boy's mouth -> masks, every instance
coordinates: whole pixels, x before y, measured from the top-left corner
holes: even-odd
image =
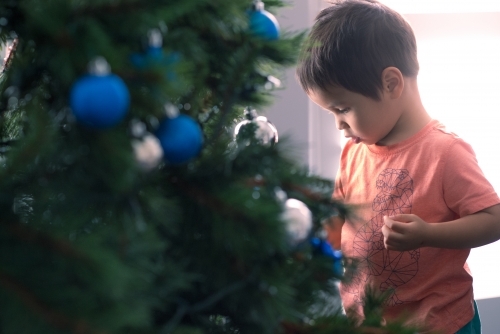
[[[359,137],[352,137],[351,140],[353,140],[355,144],[359,144],[361,142],[361,138]]]

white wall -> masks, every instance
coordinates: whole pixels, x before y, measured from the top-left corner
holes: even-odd
[[[340,153],[340,132],[336,129],[333,117],[312,103],[300,87],[295,78],[295,67],[286,71],[286,78],[283,83],[286,89],[275,92],[275,103],[264,111],[269,120],[277,127],[280,137],[289,137],[293,147],[293,152],[302,164],[309,166],[310,170],[314,173],[333,180],[338,168],[338,157]],[[315,17],[322,8],[326,6],[326,2],[321,0],[288,0],[289,6],[282,9],[277,17],[282,30],[293,31],[301,31],[311,27]]]

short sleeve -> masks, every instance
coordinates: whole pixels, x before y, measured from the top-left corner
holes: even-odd
[[[350,143],[346,143],[346,144],[342,150],[340,156],[339,166],[337,172],[334,185],[334,190],[332,196],[333,200],[344,201],[345,199],[345,192],[343,186],[344,186],[342,180],[345,177],[346,169],[347,152],[348,152],[350,147]]]
[[[345,199],[345,195],[342,186],[341,178],[342,168],[339,168],[338,172],[337,173],[334,185],[334,189],[332,198],[335,200],[343,201]]]
[[[500,200],[493,187],[484,175],[478,164],[475,154],[471,146],[458,137],[449,147],[444,161],[443,180],[443,193],[446,204],[451,210],[461,217],[475,213],[497,204],[500,203]]]

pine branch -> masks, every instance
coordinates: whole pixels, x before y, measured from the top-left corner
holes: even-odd
[[[75,16],[83,16],[99,14],[114,14],[121,13],[119,14],[130,13],[135,13],[140,10],[142,10],[151,5],[146,1],[131,1],[129,2],[113,2],[97,6],[91,7],[85,7],[81,9],[74,11]]]
[[[172,177],[170,180],[172,184],[176,186],[179,190],[189,197],[194,200],[199,204],[219,213],[223,215],[232,220],[245,222],[251,224],[258,223],[258,220],[253,220],[249,217],[231,207],[227,205],[222,201],[210,195],[202,189],[188,182],[183,180],[178,177]]]
[[[52,309],[37,298],[35,294],[12,277],[4,272],[0,271],[0,285],[7,291],[14,293],[24,304],[28,308],[34,313],[41,317],[46,322],[57,329],[64,330],[69,330],[73,333],[78,334],[106,334],[107,332],[91,328],[89,324],[84,320],[80,319],[76,320],[68,317],[64,314],[58,311]]]
[[[314,192],[311,190],[301,186],[289,182],[285,182],[282,187],[286,190],[294,191],[299,193],[301,194],[306,198],[312,201],[326,203],[332,203],[332,201],[329,197],[325,198],[324,194]]]
[[[194,313],[199,312],[212,306],[222,299],[226,296],[239,290],[240,290],[246,286],[253,276],[254,275],[250,275],[247,279],[237,282],[227,287],[226,288],[215,293],[204,300],[190,307],[188,311],[190,313]]]
[[[7,58],[4,63],[4,67],[3,68],[2,73],[5,73],[10,66],[15,55],[18,44],[18,39],[16,38],[13,42],[12,46],[10,47],[10,51]]]
[[[123,15],[134,15],[141,11],[146,11],[150,9],[154,9],[162,5],[152,2],[154,1],[148,1],[131,0],[127,1],[111,1],[105,4],[85,7],[74,11],[75,16],[100,15],[114,15],[118,14]],[[170,5],[165,0],[163,6]]]
[[[250,275],[247,279],[237,282],[215,293],[204,300],[193,305],[189,307],[186,302],[182,302],[176,313],[172,318],[168,324],[163,327],[162,333],[168,334],[177,326],[179,322],[186,314],[190,314],[200,312],[211,307],[228,295],[229,295],[245,287],[251,279],[253,275]]]
[[[360,329],[361,333],[366,334],[391,334],[391,332],[389,330],[381,328],[367,327],[361,327]]]
[[[0,141],[0,147],[6,147],[10,148],[11,146],[17,142],[17,140],[2,140],[4,141]]]
[[[284,182],[282,185],[283,189],[300,193],[302,195],[306,198],[310,200],[318,203],[329,204],[341,204],[334,201],[329,197],[325,197],[322,193],[315,192],[305,187],[289,182]],[[261,187],[265,186],[268,182],[263,179],[255,179],[253,178],[246,181],[246,185],[250,187]]]
[[[40,232],[36,232],[31,229],[25,227],[18,223],[11,224],[7,223],[1,223],[11,234],[15,236],[20,240],[29,243],[35,244],[40,246],[43,248],[58,254],[88,263],[90,263],[89,259],[81,253],[68,242],[62,240],[58,240],[52,237],[47,235]]]
[[[207,146],[209,146],[217,141],[223,132],[224,126],[227,122],[227,119],[237,98],[236,88],[240,86],[240,82],[243,77],[242,73],[244,73],[243,68],[244,70],[245,65],[248,65],[248,61],[254,58],[257,52],[257,48],[252,48],[252,51],[246,53],[244,58],[240,61],[238,67],[234,69],[232,77],[226,80],[231,83],[226,91],[222,101],[221,116],[218,122],[214,128],[214,131],[211,138],[207,142]]]
[[[349,333],[370,334],[390,334],[395,332],[384,328],[369,327],[365,326],[356,327],[352,327],[346,324],[337,325],[335,329],[335,325],[324,324],[318,325],[312,325],[300,324],[289,322],[282,322],[281,327],[283,330],[284,334],[308,334],[327,333],[333,330],[341,330]]]

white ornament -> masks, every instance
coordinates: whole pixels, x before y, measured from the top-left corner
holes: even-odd
[[[286,226],[289,237],[290,245],[295,246],[303,242],[309,235],[311,231],[313,223],[312,222],[312,214],[308,207],[302,202],[296,199],[291,198],[286,200],[284,206],[284,210],[282,214],[282,220],[286,222]]]
[[[137,139],[133,140],[132,143],[136,159],[143,170],[149,171],[157,167],[162,159],[163,155],[163,151],[161,147],[160,143],[157,137],[151,134],[147,134],[141,140]]]

